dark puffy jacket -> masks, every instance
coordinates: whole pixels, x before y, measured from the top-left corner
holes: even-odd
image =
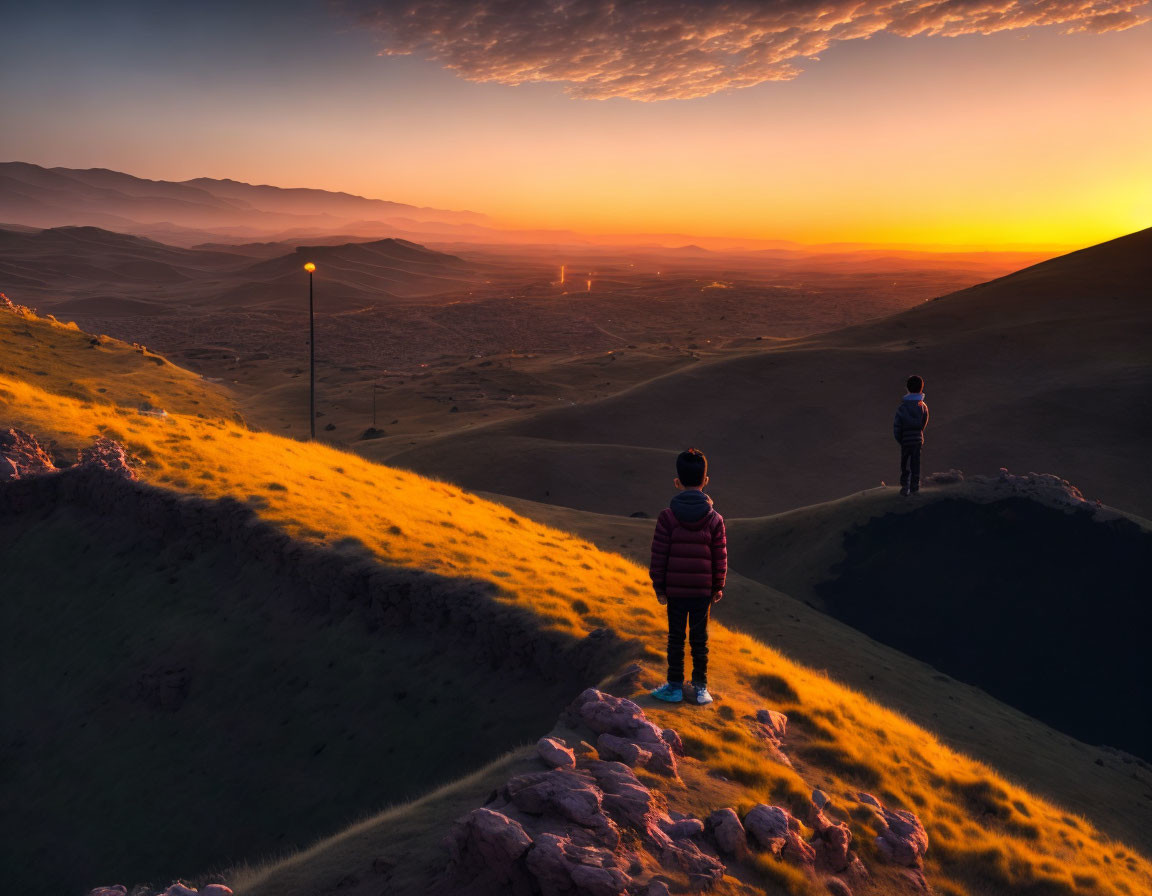
[[[896,412],[893,425],[893,432],[895,440],[902,445],[923,444],[924,440],[924,433],[929,417],[928,407],[923,400],[923,393],[913,393],[905,396]]]
[[[722,516],[713,509],[711,499],[699,490],[685,490],[673,498],[669,507],[662,511],[657,521],[651,549],[650,575],[656,592],[671,598],[691,598],[708,597],[725,586],[727,567],[726,531]]]

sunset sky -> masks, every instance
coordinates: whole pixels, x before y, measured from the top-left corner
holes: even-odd
[[[689,0],[683,3],[490,0],[460,2],[28,3],[6,9],[0,41],[0,158],[54,166],[111,168],[150,178],[179,180],[202,176],[339,190],[410,203],[487,212],[500,226],[566,228],[592,232],[663,232],[772,239],[1007,246],[1076,246],[1152,226],[1152,23],[1152,5],[1120,0],[850,0]]]

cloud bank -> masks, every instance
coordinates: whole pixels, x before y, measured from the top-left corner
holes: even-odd
[[[342,7],[379,36],[384,55],[416,55],[432,60],[468,80],[513,85],[538,82],[561,82],[572,96],[589,99],[621,97],[642,101],[687,99],[776,80],[789,80],[800,74],[799,61],[817,56],[837,41],[855,40],[886,32],[900,36],[985,34],[1034,26],[1061,25],[1069,32],[1103,32],[1127,29],[1152,20],[1148,0],[796,0],[436,0],[347,0]]]

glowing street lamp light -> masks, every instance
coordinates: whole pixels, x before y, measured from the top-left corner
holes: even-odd
[[[309,404],[310,414],[310,439],[315,440],[315,421],[316,417],[315,400],[315,373],[314,350],[315,335],[314,320],[313,289],[313,274],[316,269],[316,264],[309,262],[304,265],[304,270],[308,272],[309,278],[309,307],[310,329],[309,349],[310,371],[310,400]]]

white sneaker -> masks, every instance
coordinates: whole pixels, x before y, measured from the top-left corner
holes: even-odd
[[[694,701],[697,705],[705,705],[713,702],[712,696],[704,685],[696,685],[694,682],[693,686],[695,694]]]

